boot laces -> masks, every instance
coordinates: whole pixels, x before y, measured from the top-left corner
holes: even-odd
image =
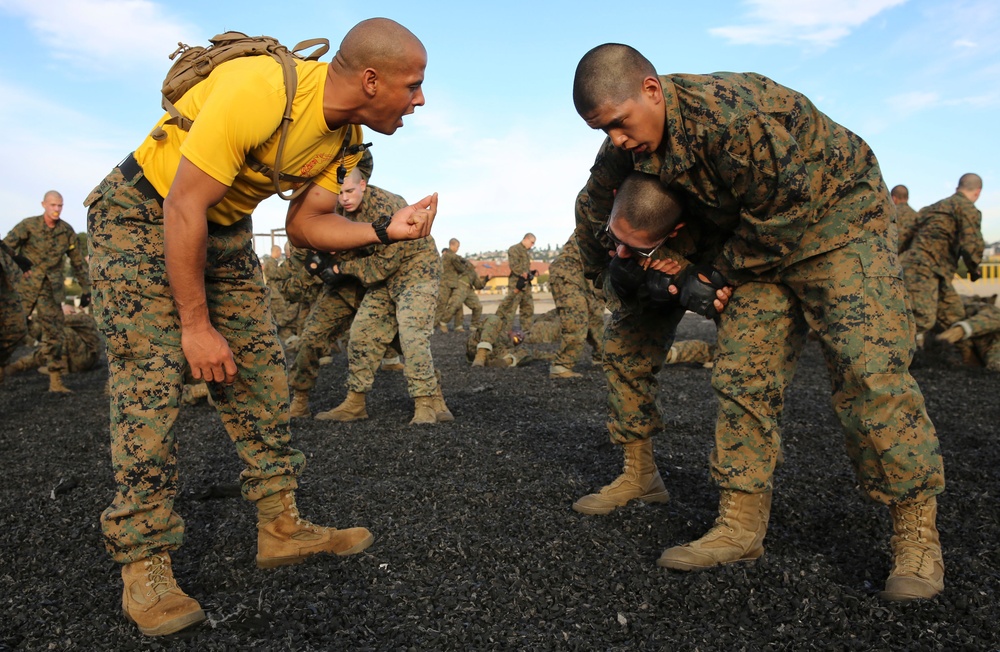
[[[166,593],[176,586],[176,582],[172,576],[169,565],[161,555],[154,555],[145,561],[148,580],[145,585],[152,588],[146,595],[154,594],[160,596]]]
[[[896,505],[897,519],[900,526],[898,535],[900,542],[905,544],[898,547],[899,552],[896,564],[899,573],[921,575],[921,570],[924,565],[927,548],[923,544],[924,540],[920,532],[920,526],[923,520],[923,511],[921,506]],[[908,543],[917,545],[904,545]]]
[[[290,502],[288,507],[289,513],[296,525],[303,529],[304,529],[318,533],[324,533],[328,528],[316,525],[306,520],[302,519],[297,508],[294,495],[290,496]]]

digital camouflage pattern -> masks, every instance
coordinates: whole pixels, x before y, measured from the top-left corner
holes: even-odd
[[[531,353],[524,348],[522,344],[515,345],[511,340],[512,317],[513,313],[507,311],[487,316],[483,321],[480,328],[471,328],[467,344],[466,352],[468,361],[472,362],[480,348],[485,348],[487,352],[486,366],[503,368],[527,364],[533,359]]]
[[[534,308],[533,295],[531,285],[527,285],[523,291],[515,292],[517,279],[529,273],[531,261],[529,250],[519,241],[508,249],[508,262],[510,269],[510,274],[508,280],[508,296],[512,297],[514,313],[520,312],[520,325],[523,330],[530,331]]]
[[[17,290],[22,275],[21,271],[6,248],[0,245],[0,367],[6,364],[27,333],[26,318],[22,302]]]
[[[23,219],[5,236],[4,241],[15,252],[32,260],[33,266],[29,272],[23,275],[17,288],[26,314],[30,315],[34,309],[38,311],[34,319],[41,325],[43,331],[41,352],[50,370],[56,372],[66,370],[64,333],[65,321],[61,306],[65,298],[64,275],[64,260],[68,256],[75,277],[84,293],[91,292],[91,283],[86,260],[75,232],[69,224],[60,219],[51,230],[45,223],[43,215]]]
[[[312,305],[301,332],[293,363],[289,373],[289,384],[294,391],[308,391],[314,389],[320,366],[320,358],[328,354],[332,343],[348,334],[352,323],[365,295],[365,290],[359,281],[352,279],[334,287],[324,285],[318,296]]]
[[[466,260],[448,247],[442,250],[440,258],[441,262],[441,276],[439,296],[435,319],[439,323],[449,323],[455,311],[447,312],[453,294],[460,284],[459,277],[465,270]]]
[[[666,359],[667,364],[699,364],[704,365],[713,362],[716,354],[716,347],[710,343],[700,340],[684,340],[680,341],[675,341],[671,346]]]
[[[968,262],[978,265],[981,261],[985,244],[981,230],[981,213],[970,200],[957,192],[952,196],[922,209],[918,215],[918,227],[910,245],[901,258],[907,292],[910,297],[917,333],[923,333],[933,328],[938,321],[945,327],[963,317],[964,310],[952,283],[962,251],[968,258]],[[945,306],[939,321],[939,302]]]
[[[558,365],[571,370],[579,359],[588,336],[594,329],[592,319],[597,301],[592,284],[585,278],[582,261],[575,236],[571,236],[549,268],[549,285],[558,313],[561,332],[560,348],[552,361],[553,366]],[[603,302],[601,302],[599,329],[593,338],[594,348],[594,357],[601,357],[603,344]]]
[[[966,318],[959,322],[966,334],[966,338],[972,342],[976,354],[983,365],[991,371],[1000,371],[1000,308],[995,304],[996,296],[987,298],[979,297],[962,297],[966,308]]]
[[[173,425],[177,416],[187,364],[181,348],[179,319],[168,284],[163,253],[163,211],[157,199],[148,199],[133,187],[141,174],[127,180],[116,167],[87,199],[95,314],[106,341],[109,366],[111,457],[117,490],[112,504],[102,513],[101,522],[109,552],[118,563],[127,563],[180,547],[185,524],[173,507],[178,486],[177,447]],[[285,489],[296,488],[296,477],[306,464],[303,454],[291,447],[288,425],[289,402],[283,352],[277,338],[259,263],[253,251],[252,226],[248,218],[231,226],[209,225],[205,273],[206,293],[213,324],[230,344],[239,372],[233,385],[211,384],[210,391],[220,418],[246,467],[241,475],[242,493],[247,500],[256,500]]]
[[[454,317],[455,325],[459,326],[464,324],[464,315],[463,306],[469,307],[471,311],[471,326],[474,327],[481,323],[483,309],[476,290],[483,287],[482,280],[477,273],[474,265],[468,261],[464,261],[464,270],[458,277],[457,285],[453,290],[443,311],[444,318],[437,321],[446,323]]]
[[[93,317],[84,312],[65,316],[64,340],[69,373],[77,373],[90,370],[96,367],[100,358],[102,347],[102,340],[95,321]],[[46,359],[40,348],[36,348],[29,354],[30,362],[30,368],[38,368],[46,365]],[[37,340],[41,338],[43,331],[40,325],[32,323],[29,329],[30,334]]]
[[[405,373],[409,394],[412,398],[433,396],[438,388],[430,347],[430,337],[433,331],[441,271],[440,256],[433,237],[375,246],[373,255],[340,263],[340,272],[357,277],[367,290],[351,327],[348,348],[349,373],[347,386],[350,391],[366,393],[373,387],[375,372],[388,346],[397,334],[405,361]],[[404,198],[369,184],[356,215],[348,214],[349,218],[369,222],[381,215],[392,215],[407,205]]]
[[[609,243],[603,236],[615,189],[632,169],[655,175],[682,200],[686,228],[700,226],[726,237],[712,263],[735,288],[722,317],[712,382],[721,404],[711,467],[714,480],[723,488],[760,492],[770,487],[784,389],[790,380],[809,325],[819,333],[831,372],[835,409],[845,430],[848,453],[865,490],[882,503],[924,499],[943,491],[944,479],[937,439],[919,391],[907,368],[912,352],[912,325],[907,312],[898,259],[894,212],[875,155],[862,139],[824,115],[803,95],[756,74],[661,75],[666,123],[660,151],[634,155],[605,141],[577,202],[578,239],[587,268],[606,266]],[[629,321],[613,319],[606,334],[605,360],[610,392],[648,377],[646,369],[614,369],[623,357],[617,348],[618,330]],[[648,404],[623,406],[639,415],[613,425],[613,439],[642,437],[659,425],[648,416],[656,407]]]
[[[898,252],[901,253],[910,247],[914,236],[918,226],[918,214],[908,203],[904,202],[895,205],[898,243]]]

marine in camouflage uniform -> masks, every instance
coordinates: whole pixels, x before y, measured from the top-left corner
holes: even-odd
[[[685,223],[706,225],[729,235],[713,264],[734,289],[719,321],[718,353],[711,381],[720,402],[710,474],[722,490],[717,523],[703,539],[664,551],[658,564],[686,571],[760,557],[770,511],[771,479],[779,446],[779,423],[783,397],[810,327],[817,333],[831,373],[834,408],[844,428],[847,451],[865,493],[890,507],[894,529],[894,566],[882,596],[896,600],[931,597],[942,591],[944,571],[936,527],[936,495],[945,489],[939,444],[920,392],[907,367],[913,352],[913,330],[899,268],[893,209],[875,155],[862,139],[824,115],[804,96],[758,74],[657,75],[651,64],[631,48],[611,44],[590,51],[578,66],[573,94],[578,111],[591,127],[608,132],[586,187],[586,202],[578,215],[580,247],[585,256],[606,256],[607,245],[599,240],[617,184],[631,169],[653,175],[683,200]],[[614,358],[608,339],[605,358]]]
[[[462,258],[464,262],[464,270],[459,274],[456,286],[452,291],[447,304],[444,309],[445,323],[451,320],[453,315],[456,330],[462,330],[464,326],[464,315],[463,306],[469,307],[471,311],[471,317],[470,324],[472,328],[481,324],[483,309],[476,290],[484,288],[484,282],[477,272],[474,264]]]
[[[918,225],[918,214],[908,203],[908,190],[906,186],[898,185],[891,188],[890,197],[895,207],[896,215],[898,251],[900,253],[909,248]]]
[[[101,355],[102,341],[94,317],[84,312],[65,315],[64,339],[68,372],[73,373],[88,371],[96,367]],[[48,362],[39,347],[28,354],[20,358],[10,365],[5,371],[10,374],[42,367]],[[41,325],[33,322],[28,330],[33,338],[39,341],[43,334]]]
[[[64,261],[68,256],[75,278],[82,288],[81,306],[90,305],[91,286],[87,263],[76,233],[71,226],[59,218],[63,202],[61,195],[54,191],[48,191],[42,204],[46,209],[43,215],[27,218],[15,226],[4,238],[4,242],[18,254],[30,259],[34,266],[22,277],[18,290],[26,315],[38,311],[34,319],[41,325],[43,332],[41,352],[50,373],[50,391],[63,392],[70,391],[61,383],[61,375],[67,368],[65,345],[63,338],[65,323],[62,307],[65,298],[64,275]]]
[[[532,360],[532,354],[521,346],[525,336],[521,331],[511,331],[513,313],[508,311],[487,315],[479,327],[471,329],[466,345],[467,359],[475,366],[485,366],[501,368],[523,366]]]
[[[430,336],[433,331],[440,279],[441,262],[434,239],[429,236],[422,239],[375,246],[371,255],[341,262],[335,269],[340,273],[356,277],[365,287],[365,293],[351,326],[347,350],[349,373],[347,381],[348,397],[340,406],[318,415],[317,419],[350,420],[366,417],[365,397],[372,388],[376,371],[390,343],[398,335],[405,362],[404,374],[407,380],[408,393],[415,403],[414,423],[437,423],[439,412],[444,412],[437,379],[430,348]],[[358,208],[345,215],[356,221],[369,222],[381,215],[394,214],[406,205],[404,198],[369,184]],[[439,420],[449,420],[450,412]]]
[[[573,368],[578,360],[591,328],[593,311],[596,300],[592,284],[585,278],[582,260],[574,235],[570,237],[550,267],[549,272],[549,286],[558,312],[561,331],[561,345],[550,366],[549,377],[553,379],[581,377]],[[603,338],[603,316],[602,314],[600,334],[596,337],[595,356],[600,357]]]
[[[20,265],[15,259],[16,254],[0,240],[0,381],[4,380],[2,369],[24,338],[27,332],[27,320],[17,288],[23,272]],[[22,264],[27,266],[28,262],[22,259]]]
[[[531,269],[531,261],[529,253],[535,242],[535,236],[528,232],[521,241],[511,246],[508,250],[508,262],[510,269],[510,274],[508,280],[508,297],[513,303],[513,310],[516,314],[520,310],[520,328],[524,331],[530,331],[534,307],[530,275]],[[518,284],[522,284],[524,288],[518,288]]]
[[[1000,308],[996,304],[996,295],[989,297],[961,296],[966,312],[966,317],[938,335],[938,339],[956,344],[971,343],[977,362],[991,371],[1000,371]]]
[[[961,319],[966,311],[952,283],[961,257],[973,274],[982,259],[984,244],[981,228],[981,213],[974,205],[983,185],[978,175],[964,175],[955,194],[920,210],[918,220],[919,226],[912,239],[912,244],[901,256],[904,279],[914,318],[917,337],[921,340],[926,332],[934,328],[936,324],[945,327]]]
[[[461,285],[460,277],[466,268],[466,260],[457,253],[460,243],[457,239],[452,238],[449,243],[449,247],[442,249],[440,258],[441,264],[439,297],[436,309],[435,320],[442,332],[447,332],[448,325],[455,313],[455,309],[450,307],[452,295]],[[455,327],[460,326],[463,322],[456,322]]]

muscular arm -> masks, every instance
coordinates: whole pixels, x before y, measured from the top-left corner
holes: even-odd
[[[286,232],[293,245],[320,251],[342,251],[380,243],[371,224],[355,222],[335,213],[338,195],[314,184],[309,190],[291,203],[286,218]],[[418,239],[429,234],[437,209],[437,194],[435,193],[396,212],[388,228],[389,237],[394,241]]]
[[[207,210],[222,200],[228,189],[182,156],[172,188],[164,200],[164,248],[166,269],[171,292],[180,317],[182,348],[190,366],[194,378],[231,383],[237,372],[232,353],[225,339],[212,325],[207,303],[204,279],[207,245]]]

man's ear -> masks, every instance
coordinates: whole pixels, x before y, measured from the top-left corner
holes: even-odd
[[[658,78],[654,76],[649,76],[644,79],[642,83],[642,89],[643,93],[653,100],[656,105],[663,101],[663,92]]]
[[[670,233],[667,238],[673,238],[677,236],[682,228],[685,226],[685,222],[679,222]]]
[[[371,68],[366,68],[362,74],[362,84],[364,93],[369,97],[374,97],[376,93],[379,80],[377,71]]]

